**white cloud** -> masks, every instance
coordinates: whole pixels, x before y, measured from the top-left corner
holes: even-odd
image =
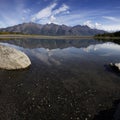
[[[54,23],[56,19],[53,15],[52,16],[51,15],[48,23],[51,24],[49,23]]]
[[[64,3],[61,7],[53,11],[54,16],[55,15],[68,10],[70,8],[66,5]]]
[[[111,16],[104,16],[102,17],[108,20],[115,21],[116,22],[120,20],[116,18]]]
[[[69,11],[68,12],[69,7],[65,4],[64,4],[58,8],[56,10],[55,8],[57,5],[57,3],[53,3],[53,4],[48,6],[45,8],[41,10],[37,13],[34,15],[33,15],[31,20],[34,21],[38,21],[43,23],[43,20],[47,22],[48,23],[57,23],[57,17],[55,17],[61,13],[63,13],[66,14],[64,13],[65,11],[67,15]]]
[[[119,31],[120,31],[120,25],[116,25],[112,24],[114,25],[103,25],[98,29],[102,29],[110,32]]]
[[[94,29],[97,29],[101,27],[102,25],[102,24],[95,22],[97,23],[91,23],[93,22],[89,20],[85,22],[84,21],[84,25],[86,25]]]
[[[52,15],[52,10],[56,7],[57,3],[53,3],[53,4],[41,10],[37,13],[34,15],[33,14],[32,21],[34,21],[38,20],[49,17]]]
[[[113,24],[112,26],[111,24],[109,25],[110,24],[106,25],[102,24],[95,22],[97,23],[93,23],[93,22],[89,20],[85,22],[84,21],[84,25],[86,25],[90,27],[90,28],[103,30],[111,32],[113,31],[117,31],[120,30],[120,25]]]
[[[91,24],[93,23],[89,20],[87,21],[86,22],[85,20],[84,25],[90,26],[88,27],[94,28],[94,24]]]
[[[101,24],[96,22],[95,24],[95,28],[99,28],[103,25]]]
[[[57,9],[56,9],[52,11],[52,15],[51,15],[49,20],[48,23],[54,23],[58,24],[57,19],[55,16],[61,13],[62,13],[66,14],[63,12],[67,12],[68,11],[69,7],[67,5],[63,4],[62,6]],[[67,14],[68,14],[69,13],[67,13]]]

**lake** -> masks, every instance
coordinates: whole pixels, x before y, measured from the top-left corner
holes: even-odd
[[[116,43],[110,42],[105,42],[92,39],[90,40],[52,40],[30,39],[19,39],[15,38],[17,39],[1,40],[0,44],[4,44],[13,47],[22,51],[26,53],[29,57],[31,61],[32,65],[28,68],[24,70],[16,70],[12,71],[0,70],[0,120],[94,120],[112,120],[113,115],[116,109],[114,103],[117,101],[119,104],[120,94],[120,73],[112,69],[108,64],[111,63],[120,62],[120,45]]]

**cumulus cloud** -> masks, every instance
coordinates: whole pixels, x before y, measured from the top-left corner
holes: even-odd
[[[114,25],[102,25],[100,29],[101,29],[112,32],[116,31],[120,31],[120,25],[116,25],[112,24]]]
[[[112,24],[114,25],[109,24],[111,25],[108,24],[108,25],[101,24],[96,22],[96,23],[93,22],[89,20],[85,22],[84,21],[84,25],[86,25],[90,27],[90,28],[103,30],[111,32],[113,31],[117,31],[120,30],[120,25]]]
[[[84,25],[90,26],[89,27],[93,28],[94,26],[90,20],[86,21],[85,20]]]
[[[40,22],[44,20],[45,21],[47,21],[47,23],[56,23],[57,17],[55,17],[61,13],[66,12],[68,12],[66,14],[68,14],[69,11],[68,11],[69,7],[65,4],[64,4],[58,8],[55,9],[55,8],[57,5],[57,3],[54,3],[41,10],[39,12],[32,16],[31,22],[32,21],[36,22],[34,21],[40,21]]]
[[[101,27],[103,25],[101,24],[96,22],[96,23],[91,22],[93,21],[87,20],[89,21],[85,21],[84,24],[85,25],[86,25],[92,28],[96,29]]]
[[[50,16],[48,24],[49,23],[50,25],[50,23],[54,23],[56,19],[53,15],[51,16]]]

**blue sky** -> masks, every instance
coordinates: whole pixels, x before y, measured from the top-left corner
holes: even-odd
[[[112,31],[120,30],[120,0],[0,0],[0,28],[6,27],[18,24],[25,22],[35,22],[41,24],[52,23],[59,24],[63,24],[71,26],[78,25],[78,24],[83,25],[87,25],[92,28],[103,29],[103,30]]]

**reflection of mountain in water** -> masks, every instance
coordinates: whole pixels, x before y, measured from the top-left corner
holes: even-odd
[[[29,49],[38,48],[47,48],[51,49],[62,48],[70,47],[72,47],[70,46],[79,48],[82,47],[86,47],[92,44],[95,45],[93,44],[101,43],[95,40],[50,40],[34,39],[12,39],[10,40],[5,41],[7,40],[1,40],[1,42],[5,42],[19,46],[26,48],[31,48]]]
[[[48,65],[60,65],[61,63],[61,58],[64,59],[70,60],[71,58],[78,59],[78,57],[81,61],[83,58],[83,62],[84,61],[88,59],[85,59],[89,57],[89,62],[90,60],[94,61],[95,60],[100,63],[102,59],[106,59],[105,60],[107,64],[113,62],[119,62],[119,57],[120,45],[110,42],[108,42],[104,43],[93,40],[48,40],[30,39],[22,39],[24,40],[19,39],[17,40],[11,40],[7,41],[7,43],[4,40],[1,44],[7,45],[24,51],[26,50],[23,48],[27,48],[27,54],[29,54],[31,56],[36,58],[42,62]],[[115,56],[115,60],[113,57],[110,56]],[[109,58],[104,58],[107,57]]]

